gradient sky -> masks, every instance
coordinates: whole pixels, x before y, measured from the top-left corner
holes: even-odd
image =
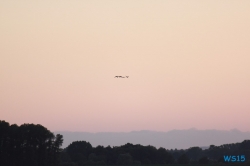
[[[228,130],[236,128],[242,131],[250,131],[250,0],[244,0],[151,0],[22,0],[0,0],[0,119],[12,123],[20,124],[27,123],[41,124],[52,131],[66,130],[71,131],[105,132],[109,131],[124,132],[138,130],[145,130],[166,131],[174,129],[186,129],[194,127],[198,129],[217,129]],[[129,76],[128,79],[114,78],[115,75]]]

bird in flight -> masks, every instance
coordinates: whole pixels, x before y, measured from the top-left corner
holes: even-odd
[[[120,76],[116,76],[113,78],[126,78],[124,77],[128,78],[130,76],[124,76],[126,77]]]

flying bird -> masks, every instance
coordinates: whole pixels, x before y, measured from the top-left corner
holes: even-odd
[[[130,76],[124,76],[126,77],[120,76],[116,76],[113,78],[126,78],[124,77],[128,78]]]

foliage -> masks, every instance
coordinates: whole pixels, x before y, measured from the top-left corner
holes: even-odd
[[[0,121],[0,165],[9,166],[52,166],[59,164],[59,155],[61,151],[60,148],[63,142],[63,138],[62,135],[58,134],[56,136],[47,129],[41,125],[28,124],[24,124],[18,127],[16,124],[11,125],[7,122],[3,121]]]
[[[163,165],[167,164],[172,165],[211,165],[215,166],[220,165],[234,166],[243,165],[250,165],[250,140],[245,140],[241,143],[225,144],[220,146],[210,145],[209,149],[203,150],[198,147],[192,147],[185,150],[181,149],[179,150],[175,149],[167,150],[164,148],[156,148],[153,146],[144,146],[137,144],[136,145],[129,143],[121,146],[107,147],[100,146],[94,147],[88,142],[84,141],[76,141],[71,143],[68,147],[63,150],[60,148],[63,142],[63,136],[59,134],[55,135],[47,129],[41,125],[25,124],[19,126],[15,124],[11,125],[8,122],[0,121],[0,166],[67,166],[107,165]],[[245,155],[246,161],[243,163],[225,163],[223,156],[232,155],[236,156],[241,155]]]
[[[211,145],[209,149],[203,150],[198,147],[192,147],[188,149],[184,150],[179,150],[175,149],[167,150],[164,148],[160,148],[158,149],[152,146],[144,146],[137,144],[136,145],[129,143],[121,146],[117,146],[111,147],[110,146],[104,147],[102,146],[92,147],[89,142],[81,141],[77,141],[72,143],[65,149],[64,153],[67,153],[75,164],[76,162],[78,166],[86,165],[161,165],[165,164],[190,165],[207,165],[211,164],[215,166],[218,165],[225,164],[229,166],[231,163],[225,163],[223,156],[226,155],[246,155],[246,159],[249,159],[249,154],[250,148],[248,148],[249,140],[246,140],[241,143],[232,144],[228,144],[217,146]],[[234,162],[235,166],[240,165],[246,165],[245,163],[249,162],[248,160],[244,163],[235,163]]]
[[[186,154],[182,154],[178,159],[178,163],[181,164],[188,164],[190,160],[189,159],[187,155]]]

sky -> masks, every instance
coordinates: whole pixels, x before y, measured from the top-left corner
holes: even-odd
[[[228,130],[236,128],[242,131],[250,131],[250,0],[188,0],[56,0],[21,0],[0,0],[0,120],[4,120],[12,124],[19,124],[28,123],[41,124],[52,131],[118,132],[125,132],[143,130],[163,131],[194,128],[202,130],[209,129]],[[113,78],[117,76],[129,76],[129,78]]]

